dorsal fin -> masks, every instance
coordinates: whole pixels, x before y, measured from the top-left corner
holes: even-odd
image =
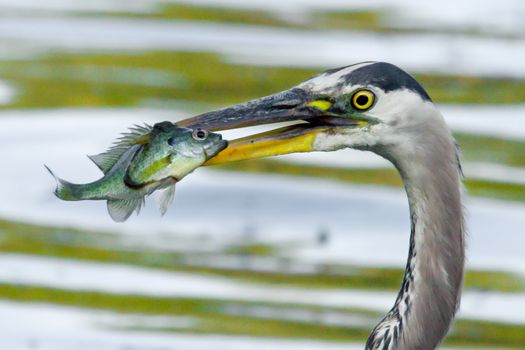
[[[149,140],[149,134],[153,127],[145,123],[144,126],[136,125],[129,129],[129,131],[122,134],[106,152],[95,155],[88,155],[88,158],[94,162],[104,174],[107,174],[126,150],[131,146],[137,144],[146,144]]]

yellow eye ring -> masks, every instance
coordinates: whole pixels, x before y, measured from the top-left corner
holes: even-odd
[[[351,101],[354,108],[361,111],[364,111],[370,108],[373,104],[375,100],[375,96],[374,93],[369,90],[359,90],[353,94]]]

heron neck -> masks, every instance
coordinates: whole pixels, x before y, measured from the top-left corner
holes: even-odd
[[[367,349],[397,349],[401,350],[422,349],[435,349],[444,338],[453,320],[459,304],[463,279],[464,261],[464,233],[461,194],[460,172],[454,142],[451,137],[433,140],[432,135],[428,135],[419,148],[408,157],[405,152],[401,162],[390,156],[401,175],[409,201],[411,225],[409,252],[402,285],[394,306],[381,322],[377,325],[367,343]]]

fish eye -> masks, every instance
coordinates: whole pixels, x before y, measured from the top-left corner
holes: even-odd
[[[208,131],[201,129],[197,129],[193,131],[192,136],[194,140],[201,141],[205,140],[208,136]]]
[[[373,92],[369,90],[366,90],[362,89],[364,90],[359,90],[353,94],[351,101],[352,102],[352,106],[356,109],[362,111],[368,110],[373,104],[375,100],[375,96]]]

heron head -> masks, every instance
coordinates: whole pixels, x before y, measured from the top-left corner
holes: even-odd
[[[374,151],[381,154],[397,149],[401,151],[415,147],[424,135],[421,131],[429,128],[432,124],[445,125],[427,93],[413,77],[394,65],[380,62],[365,62],[349,66],[326,71],[288,90],[272,95],[216,111],[209,112],[183,121],[178,124],[191,127],[199,127],[211,130],[221,130],[281,122],[291,122],[295,124],[283,128],[230,141],[229,147],[210,161],[214,164],[297,152],[331,151],[343,148],[353,148]]]

